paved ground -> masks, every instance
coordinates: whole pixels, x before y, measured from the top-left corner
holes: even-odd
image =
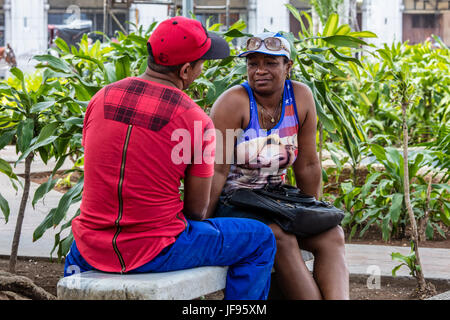
[[[35,242],[32,242],[32,236],[35,229],[41,223],[48,213],[50,209],[56,207],[62,195],[62,194],[56,191],[51,191],[33,208],[31,204],[34,192],[39,185],[32,183],[28,203],[25,214],[19,246],[19,256],[49,257],[53,247],[55,234],[59,232],[59,228],[53,229],[49,229],[42,238]],[[16,193],[10,181],[4,174],[0,174],[0,192],[4,198],[8,200],[11,211],[8,224],[6,223],[2,213],[0,211],[0,255],[9,255],[10,253],[16,221],[22,195],[22,190],[20,186]],[[22,174],[24,170],[23,162],[19,163],[14,169],[14,163],[17,158],[13,147],[8,146],[0,152],[0,158],[10,162],[16,174]],[[46,165],[40,159],[36,159],[32,165],[32,172],[46,172],[50,171],[54,168],[55,162],[50,160]],[[73,205],[69,210],[69,218],[76,212],[77,208]],[[71,168],[70,161],[66,161],[61,169],[63,170]],[[61,236],[66,236],[68,231],[64,231]],[[23,185],[23,179],[19,178]]]
[[[31,205],[31,198],[38,185],[32,183],[29,202],[25,215],[19,249],[19,256],[36,257],[49,257],[54,243],[54,236],[60,228],[48,230],[44,236],[36,242],[32,242],[32,233],[45,217],[50,209],[56,206],[62,194],[53,190],[33,209]],[[346,244],[347,262],[351,274],[391,276],[391,270],[400,263],[391,259],[391,252],[409,253],[409,248],[404,247]],[[6,225],[2,214],[0,214],[0,255],[9,255],[21,196],[20,189],[18,194],[12,187],[7,177],[0,173],[0,192],[9,202],[11,211],[10,220]],[[426,248],[420,248],[420,252],[424,270],[425,277],[429,279],[444,279],[450,281],[450,249]],[[42,163],[37,162],[32,169],[36,172],[48,171],[52,164],[46,166]],[[400,276],[409,276],[409,269],[403,266],[396,274]],[[69,218],[74,214],[78,207],[72,206],[69,211]],[[0,158],[7,160],[7,155],[1,153]],[[16,168],[17,173],[21,169],[20,164]],[[308,263],[308,267],[312,269],[312,263]],[[14,155],[10,154],[11,160]],[[67,234],[67,230],[63,235]]]

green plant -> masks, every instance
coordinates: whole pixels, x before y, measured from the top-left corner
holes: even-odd
[[[368,44],[359,38],[377,36],[369,31],[353,32],[347,24],[339,26],[339,15],[331,14],[328,18],[322,32],[315,36],[312,31],[311,26],[307,29],[302,22],[302,15],[311,20],[307,13],[298,11],[290,5],[286,5],[295,18],[301,23],[301,31],[297,40],[292,34],[287,34],[288,38],[297,49],[292,58],[297,62],[298,67],[294,71],[294,78],[308,85],[312,90],[319,120],[319,146],[323,145],[323,139],[331,138],[331,140],[341,143],[350,158],[354,176],[356,180],[356,169],[362,158],[367,138],[358,116],[348,105],[339,93],[339,87],[346,86],[352,74],[359,74],[358,69],[362,67],[361,62],[353,56],[360,51],[362,46],[368,46]]]
[[[403,266],[404,266],[408,267],[410,271],[410,275],[414,277],[417,277],[418,273],[421,272],[421,267],[417,262],[416,256],[414,248],[414,244],[411,240],[411,250],[409,254],[407,255],[402,255],[401,253],[395,252],[391,253],[391,256],[392,260],[396,260],[402,263],[398,265],[392,269],[392,276],[396,277],[396,272]]]
[[[20,69],[12,67],[11,72],[15,77],[8,83],[1,83],[0,92],[4,103],[0,107],[1,118],[0,129],[1,144],[2,148],[14,139],[16,143],[16,150],[18,157],[16,164],[25,159],[24,183],[22,197],[18,214],[11,252],[9,268],[10,272],[15,272],[17,253],[24,216],[30,188],[30,175],[31,163],[37,153],[45,163],[52,157],[59,158],[64,153],[68,143],[68,138],[73,130],[74,123],[69,120],[72,112],[64,107],[64,103],[70,101],[78,103],[73,96],[62,96],[58,90],[60,83],[56,81],[49,81],[41,85],[36,80],[43,79],[39,76],[34,77],[31,81],[27,79]],[[3,170],[11,178],[17,179],[8,166],[3,163]],[[4,208],[3,213],[8,213],[8,208]],[[2,204],[2,209],[6,206]]]
[[[328,19],[332,14],[336,14],[338,11],[339,5],[343,4],[343,0],[308,0],[308,1],[314,8],[318,15],[320,19],[322,24],[325,24]]]

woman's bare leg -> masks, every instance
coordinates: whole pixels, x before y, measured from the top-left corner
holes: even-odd
[[[345,258],[345,239],[342,227],[338,226],[315,236],[301,240],[300,245],[301,249],[308,250],[314,254],[314,269],[313,273],[315,279],[324,299],[331,300],[345,300],[349,299],[349,274]]]
[[[275,235],[277,247],[274,266],[277,274],[277,279],[281,290],[287,299],[294,300],[318,300],[322,299],[320,291],[313,277],[307,267],[301,255],[301,252],[295,235],[286,233],[276,224],[270,224],[269,226]]]

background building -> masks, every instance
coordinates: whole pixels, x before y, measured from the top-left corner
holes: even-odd
[[[432,34],[440,36],[444,43],[450,44],[450,1],[446,0],[404,0],[403,17],[403,23],[402,27],[404,40],[408,40],[412,44],[418,43],[423,41]]]
[[[222,30],[240,19],[247,23],[247,32],[252,34],[261,32],[265,29],[272,31],[287,30],[297,35],[300,29],[300,24],[289,12],[285,5],[289,3],[298,9],[307,11],[314,16],[309,1],[291,0],[0,0],[0,47],[9,43],[15,52],[19,67],[26,69],[31,57],[35,54],[44,52],[51,45],[51,41],[55,36],[55,29],[60,28],[64,25],[72,27],[81,25],[91,31],[104,31],[111,38],[117,30],[126,33],[134,30],[135,25],[149,26],[153,21],[159,21],[177,14],[186,14],[190,11],[204,23],[209,19],[210,24],[223,23]],[[376,45],[409,40],[412,44],[424,41],[432,34],[439,36],[446,44],[450,44],[450,0],[343,0],[340,10],[341,22],[349,21],[353,15],[352,26],[356,18],[358,28],[376,33],[378,38],[368,40]],[[356,16],[352,9],[356,7]]]

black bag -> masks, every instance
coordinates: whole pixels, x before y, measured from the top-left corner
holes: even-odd
[[[285,231],[292,233],[302,238],[313,236],[327,230],[340,224],[344,216],[344,212],[325,201],[318,201],[314,197],[304,194],[297,188],[287,185],[281,185],[274,187],[266,187],[262,189],[253,189],[241,188],[234,191],[228,200],[231,204],[244,209],[248,209],[259,214],[264,214],[268,216]]]

